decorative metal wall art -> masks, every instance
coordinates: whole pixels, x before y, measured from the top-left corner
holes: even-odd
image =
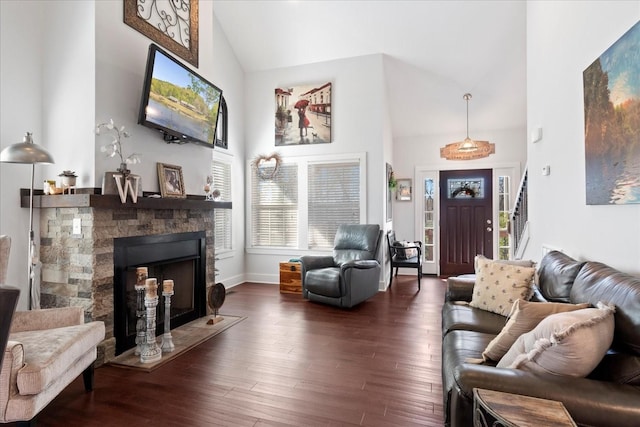
[[[198,36],[199,32],[198,21],[198,0],[173,0],[169,1],[151,0],[124,0],[124,22],[160,45],[179,56],[198,68]]]

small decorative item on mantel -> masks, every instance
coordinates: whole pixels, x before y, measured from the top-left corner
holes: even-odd
[[[62,194],[66,193],[71,194],[72,190],[75,192],[76,184],[76,180],[77,176],[74,171],[66,170],[62,172],[62,173],[58,175],[61,179]]]
[[[101,130],[104,129],[112,133],[113,138],[110,144],[101,147],[101,151],[107,154],[108,157],[114,157],[118,155],[120,159],[120,166],[116,172],[105,172],[102,185],[102,194],[119,194],[122,203],[126,202],[127,195],[130,194],[133,203],[137,203],[137,197],[142,195],[142,188],[140,176],[132,174],[128,168],[128,164],[136,164],[141,162],[139,153],[134,153],[126,157],[123,155],[122,138],[128,138],[130,134],[126,132],[124,126],[118,128],[112,119],[108,122],[97,124],[95,131],[96,135],[100,135]]]

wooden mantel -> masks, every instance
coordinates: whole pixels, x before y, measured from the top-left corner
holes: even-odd
[[[206,201],[204,196],[190,195],[183,199],[175,198],[169,198],[149,197],[150,194],[146,194],[142,197],[138,197],[136,204],[132,202],[130,196],[127,199],[126,203],[121,203],[119,195],[105,195],[99,194],[99,189],[78,189],[77,194],[51,195],[44,195],[41,190],[35,190],[33,208],[90,207],[95,208],[114,209],[125,208],[148,209],[232,209],[232,202]],[[25,208],[29,208],[29,189],[20,189],[21,201],[21,207]]]

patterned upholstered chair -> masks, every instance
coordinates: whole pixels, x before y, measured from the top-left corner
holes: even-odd
[[[84,322],[84,310],[80,307],[57,308],[14,312],[19,294],[19,289],[0,284],[0,344],[2,351],[0,378],[0,423],[16,422],[17,425],[30,425],[34,422],[36,415],[70,383],[83,372],[85,389],[89,392],[93,387],[94,363],[97,357],[97,345],[105,338],[105,325],[102,321]],[[0,280],[4,281],[3,271],[6,271],[9,251],[5,245],[7,240],[0,238]]]

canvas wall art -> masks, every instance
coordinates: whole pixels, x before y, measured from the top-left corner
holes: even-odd
[[[275,88],[275,102],[276,106],[275,117],[275,146],[327,143],[331,143],[331,116],[332,84],[329,82],[320,84]]]
[[[583,73],[585,129],[586,204],[591,205],[620,204],[640,203],[640,22],[638,22],[588,67]]]

